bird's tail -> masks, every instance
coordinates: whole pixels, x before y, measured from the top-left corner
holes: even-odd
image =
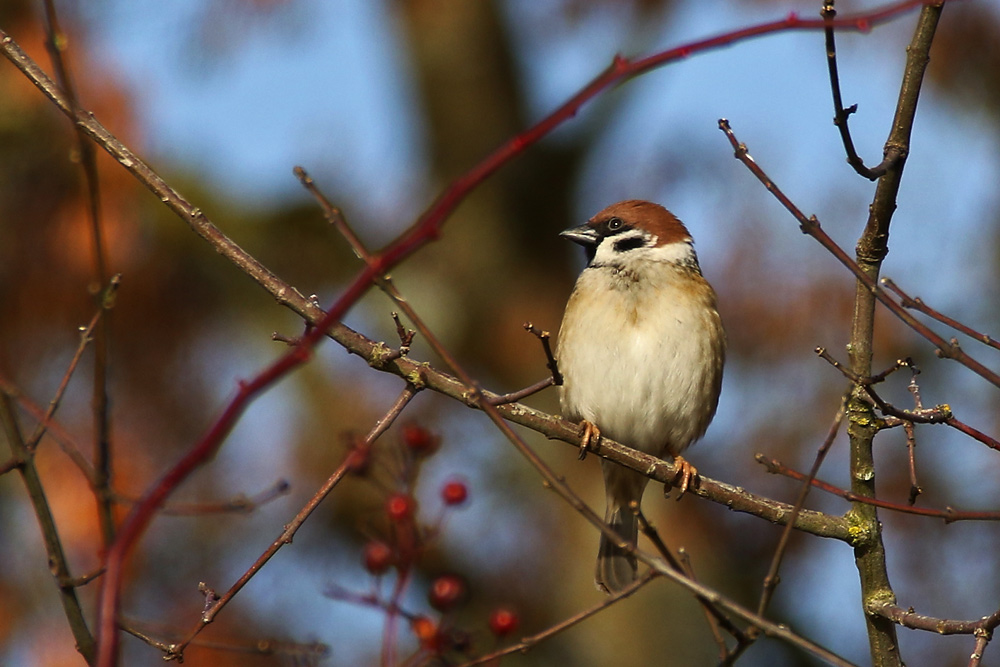
[[[597,587],[608,594],[618,593],[637,579],[637,562],[635,556],[616,544],[624,541],[636,544],[638,532],[637,518],[631,509],[609,499],[605,520],[608,525],[617,535],[617,540],[612,540],[607,535],[601,534],[595,579]]]

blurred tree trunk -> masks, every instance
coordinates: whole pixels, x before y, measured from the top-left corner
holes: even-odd
[[[441,243],[399,271],[414,279],[409,297],[426,304],[421,312],[432,314],[431,322],[461,356],[472,355],[500,374],[516,360],[503,354],[510,346],[493,336],[506,336],[531,313],[525,303],[538,298],[546,301],[564,299],[570,276],[566,271],[566,284],[551,280],[553,251],[559,244],[556,234],[572,218],[567,211],[571,179],[581,152],[579,146],[559,147],[534,146],[523,158],[491,177],[457,210]],[[537,119],[524,119],[524,90],[520,88],[511,47],[497,3],[460,0],[407,0],[399,5],[422,98],[434,187],[438,190]],[[412,293],[431,264],[458,293],[462,308],[448,308],[438,301],[441,293]],[[506,333],[474,331],[469,325],[484,315],[503,326]],[[498,303],[495,282],[498,275],[515,276]],[[441,265],[441,257],[448,257],[447,267]],[[515,312],[505,318],[509,305]]]

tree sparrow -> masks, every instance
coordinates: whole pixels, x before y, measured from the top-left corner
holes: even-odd
[[[564,382],[561,388],[561,407],[565,419],[584,422],[585,434],[582,446],[602,433],[623,444],[658,457],[668,452],[681,467],[676,482],[683,492],[696,471],[679,454],[704,434],[716,411],[720,391],[726,343],[713,289],[701,274],[692,239],[684,225],[664,207],[645,201],[627,200],[609,206],[582,225],[565,230],[559,235],[583,246],[589,260],[571,293],[560,329],[557,356]],[[600,590],[610,593],[622,590],[636,578],[636,558],[618,545],[637,542],[637,518],[629,504],[640,502],[648,477],[602,459],[607,498],[606,521],[618,536],[617,543],[602,534],[595,579]]]

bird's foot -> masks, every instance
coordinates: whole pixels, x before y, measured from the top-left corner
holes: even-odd
[[[584,419],[581,423],[582,431],[579,446],[579,460],[584,460],[593,441],[595,451],[600,441],[601,437],[600,429],[593,423]]]
[[[676,499],[680,500],[689,488],[694,488],[698,486],[699,478],[697,468],[687,461],[681,456],[674,456],[674,463],[676,471],[670,486],[665,488],[665,496],[669,495],[669,491],[671,487],[679,489],[679,493]]]

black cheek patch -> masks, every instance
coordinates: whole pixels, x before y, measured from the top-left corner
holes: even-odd
[[[614,250],[619,253],[623,253],[633,249],[643,247],[646,243],[645,239],[635,236],[627,238],[619,240],[614,243]]]

